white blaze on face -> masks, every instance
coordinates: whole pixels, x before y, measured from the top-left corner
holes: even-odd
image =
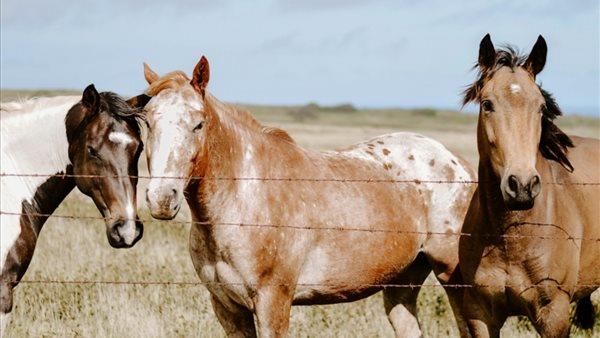
[[[133,142],[133,140],[130,136],[123,132],[111,132],[109,135],[109,140],[114,143],[119,144],[121,144],[125,146]]]
[[[517,93],[521,91],[521,86],[517,84],[510,84],[509,88],[512,94],[513,93]]]
[[[135,213],[135,209],[132,200],[131,196],[127,193],[127,204],[125,208],[126,223],[121,234],[124,240],[127,244],[131,244],[135,240],[136,234]]]
[[[132,203],[130,199],[126,207],[126,215],[128,220],[135,220],[135,211]]]
[[[157,101],[152,106],[152,118],[154,121],[151,132],[153,135],[151,147],[151,154],[149,153],[149,163],[153,176],[180,176],[182,173],[175,172],[180,166],[172,165],[168,169],[168,164],[175,164],[179,162],[182,157],[186,155],[188,147],[185,143],[185,139],[186,133],[190,132],[193,127],[187,124],[191,124],[190,118],[187,106],[179,93],[170,93],[161,97],[160,95],[155,98]]]
[[[146,107],[150,115],[150,143],[147,158],[151,176],[157,177],[150,180],[148,187],[148,198],[152,204],[161,198],[162,194],[170,193],[173,188],[179,192],[178,196],[181,200],[184,186],[186,180],[177,178],[185,177],[189,174],[191,162],[197,150],[194,146],[193,137],[196,137],[193,130],[197,123],[192,113],[202,109],[202,104],[195,95],[183,95],[184,89],[179,91],[163,92],[153,98]]]

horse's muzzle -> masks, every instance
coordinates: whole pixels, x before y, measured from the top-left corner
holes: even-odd
[[[502,187],[503,191],[504,202],[509,210],[527,210],[533,207],[535,199],[541,190],[541,181],[538,174],[534,174],[528,180],[521,180],[517,175],[510,175]]]
[[[164,220],[170,220],[176,217],[181,207],[182,197],[180,190],[173,186],[161,186],[160,188],[147,190],[146,197],[147,203],[153,218]]]
[[[120,219],[115,221],[109,226],[107,228],[107,237],[110,245],[115,248],[132,248],[143,236],[143,223],[138,220],[132,220]]]

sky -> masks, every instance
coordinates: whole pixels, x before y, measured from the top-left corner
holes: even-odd
[[[54,88],[81,89],[93,82],[100,91],[110,90],[126,96],[145,91],[142,62],[147,62],[159,75],[179,68],[190,75],[200,56],[207,55],[211,69],[209,91],[224,101],[263,104],[302,104],[313,101],[323,105],[348,103],[361,107],[424,107],[460,109],[460,92],[474,80],[475,74],[471,69],[476,59],[480,39],[489,32],[496,46],[509,42],[528,53],[540,33],[546,38],[549,47],[548,62],[538,79],[568,113],[599,115],[600,69],[599,4],[597,0],[548,1],[402,0],[264,0],[246,1],[222,0],[125,0],[115,1],[77,0],[1,0],[0,88]]]

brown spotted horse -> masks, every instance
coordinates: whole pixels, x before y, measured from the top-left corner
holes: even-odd
[[[264,337],[287,335],[291,305],[327,304],[354,301],[384,289],[386,313],[398,336],[421,335],[415,316],[418,288],[384,288],[383,284],[410,284],[420,286],[432,269],[443,284],[451,281],[458,259],[458,235],[474,186],[462,183],[438,184],[427,181],[471,181],[475,177],[468,165],[437,142],[416,134],[400,133],[381,136],[355,145],[341,151],[317,152],[302,148],[282,129],[264,127],[247,112],[220,101],[206,91],[209,75],[208,61],[203,57],[196,66],[191,81],[183,72],[177,71],[160,77],[145,64],[145,76],[149,85],[146,94],[152,97],[145,108],[148,122],[147,157],[151,178],[147,192],[147,199],[152,216],[159,219],[172,219],[177,213],[185,196],[192,213],[193,224],[190,236],[190,253],[200,279],[207,284],[216,316],[228,335],[253,337],[258,333]],[[450,298],[455,306],[455,290],[449,289]]]
[[[142,237],[143,226],[136,216],[136,189],[137,179],[127,175],[137,175],[137,163],[143,147],[138,124],[142,102],[136,97],[127,102],[115,94],[108,92],[98,93],[91,84],[84,91],[82,97],[75,96],[32,99],[27,101],[2,104],[1,163],[2,170],[1,191],[0,312],[3,330],[8,321],[13,302],[13,289],[19,282],[26,271],[33,255],[39,233],[48,216],[41,216],[51,214],[75,186],[82,192],[92,198],[106,222],[106,232],[110,245],[116,248],[130,248]],[[47,174],[55,176],[34,176]]]
[[[479,183],[465,220],[463,231],[472,235],[460,237],[460,268],[465,282],[477,286],[466,290],[463,304],[470,331],[474,337],[498,337],[500,329],[508,316],[526,315],[542,337],[565,337],[569,334],[570,303],[577,300],[576,321],[586,327],[592,327],[594,320],[594,310],[589,296],[600,285],[600,207],[600,143],[598,139],[567,136],[552,121],[562,113],[551,95],[536,84],[536,76],[544,69],[547,53],[546,41],[540,36],[528,56],[520,55],[510,48],[496,50],[488,34],[480,43],[478,66],[480,74],[478,79],[465,93],[464,104],[475,100],[480,107],[477,131],[479,158]]]

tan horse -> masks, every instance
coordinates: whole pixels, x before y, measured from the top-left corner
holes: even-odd
[[[211,293],[215,313],[229,336],[256,336],[253,313],[261,336],[281,336],[287,334],[291,304],[318,304],[347,302],[366,297],[383,289],[382,284],[395,283],[421,285],[432,268],[442,283],[450,282],[458,259],[458,233],[473,189],[470,184],[433,184],[425,180],[473,180],[474,176],[469,166],[437,142],[416,134],[404,133],[385,135],[353,146],[344,151],[318,152],[302,149],[284,130],[263,127],[248,113],[221,102],[205,91],[209,76],[207,60],[203,57],[196,67],[192,81],[181,72],[173,72],[161,78],[146,65],[144,73],[150,86],[146,93],[152,97],[146,108],[149,130],[147,149],[149,169],[152,176],[147,193],[150,210],[155,218],[170,219],[176,216],[185,195],[195,222],[190,235],[190,251],[197,272]],[[421,334],[415,316],[417,288],[388,288],[384,290],[386,310],[398,336],[412,336]],[[417,178],[424,182],[389,182]],[[285,180],[259,180],[255,178],[273,178]],[[426,231],[439,233],[427,236]]]
[[[520,56],[510,48],[496,51],[488,34],[481,42],[478,62],[480,77],[465,93],[464,103],[475,101],[480,104],[478,128],[479,172],[480,183],[474,195],[462,230],[473,235],[462,237],[460,245],[460,266],[465,282],[481,286],[465,291],[464,307],[471,333],[477,337],[497,336],[508,315],[527,315],[542,337],[563,337],[568,335],[570,302],[579,300],[577,314],[584,327],[592,327],[594,318],[590,295],[600,282],[600,244],[600,217],[598,203],[600,195],[600,142],[596,139],[567,136],[551,121],[561,113],[553,98],[536,84],[535,78],[545,65],[547,49],[544,39],[540,36],[528,57]]]

